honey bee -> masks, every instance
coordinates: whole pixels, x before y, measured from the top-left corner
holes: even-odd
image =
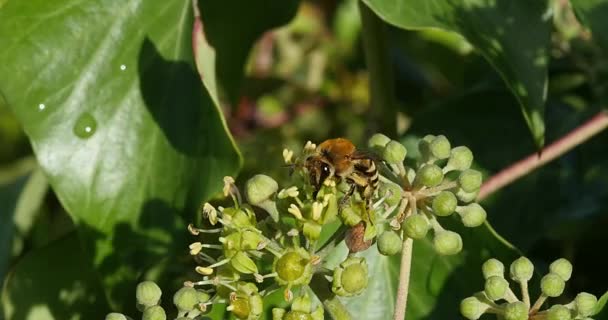
[[[307,169],[311,185],[313,186],[315,195],[327,179],[332,177],[338,180],[337,182],[344,180],[350,185],[350,188],[340,203],[343,206],[356,189],[369,207],[373,196],[379,185],[379,174],[373,155],[357,150],[352,142],[343,138],[336,138],[324,141],[317,147],[314,153],[305,159],[304,167]]]

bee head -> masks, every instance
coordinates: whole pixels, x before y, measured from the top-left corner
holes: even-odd
[[[326,179],[334,175],[334,170],[332,166],[328,163],[318,156],[311,156],[306,159],[305,164],[305,168],[307,169],[311,185],[316,189],[314,190],[319,190],[321,186]]]

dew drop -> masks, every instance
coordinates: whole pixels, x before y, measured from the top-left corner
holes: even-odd
[[[88,113],[82,113],[77,120],[74,126],[73,131],[75,135],[81,138],[86,139],[90,137],[95,133],[97,125],[96,121],[92,115]]]
[[[38,106],[38,108],[41,112],[42,111],[46,108],[46,105],[42,103],[41,102]]]
[[[120,66],[120,70],[123,71],[125,71],[127,69],[126,65],[122,64]]]

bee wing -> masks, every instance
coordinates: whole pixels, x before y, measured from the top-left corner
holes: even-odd
[[[376,162],[381,162],[381,158],[376,154],[373,152],[366,150],[357,150],[351,155],[351,159],[355,160],[360,159],[370,159]]]

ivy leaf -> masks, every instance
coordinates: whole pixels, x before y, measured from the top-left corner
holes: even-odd
[[[413,0],[363,0],[377,15],[387,22],[401,28],[412,30],[432,28],[438,28],[456,32],[464,36],[488,61],[498,72],[516,97],[521,107],[524,117],[538,148],[544,144],[544,106],[546,98],[547,78],[548,48],[550,44],[551,24],[547,1],[505,0],[468,0],[460,1],[438,0],[419,1]]]
[[[241,161],[217,107],[202,85],[194,63],[191,38],[193,20],[192,5],[187,1],[62,0],[53,2],[34,0],[30,1],[7,1],[0,11],[0,91],[24,127],[40,165],[61,202],[76,223],[85,253],[101,279],[112,308],[117,311],[133,306],[135,282],[148,266],[154,265],[161,258],[185,250],[185,221],[191,221],[198,205],[220,190],[223,176],[236,174]]]

